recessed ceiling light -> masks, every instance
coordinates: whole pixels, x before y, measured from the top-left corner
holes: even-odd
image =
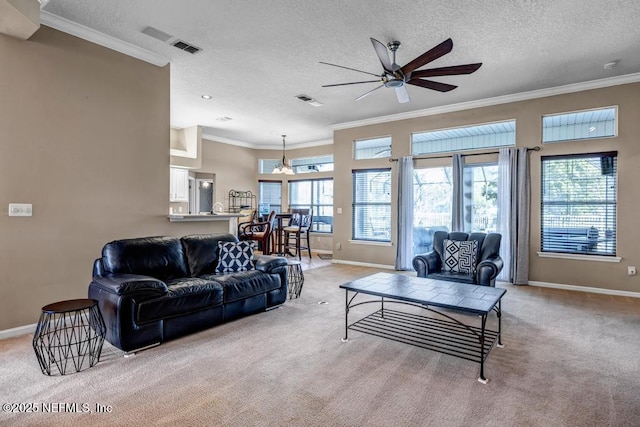
[[[233,119],[227,116],[223,116],[225,117],[220,117],[215,120],[220,121],[222,121],[223,122],[232,120]]]
[[[207,94],[201,96],[202,98],[203,99],[208,100],[212,99],[212,96],[210,95],[205,95]]]
[[[618,61],[614,61],[604,64],[604,69],[607,70],[613,69],[613,68],[617,66]]]

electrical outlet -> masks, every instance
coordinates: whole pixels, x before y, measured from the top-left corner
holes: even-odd
[[[9,216],[32,216],[32,204],[26,204],[10,203],[9,206],[8,212]]]
[[[628,275],[631,276],[635,276],[637,274],[636,267],[634,266],[628,266]]]

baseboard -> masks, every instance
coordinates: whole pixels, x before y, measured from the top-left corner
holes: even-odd
[[[623,291],[617,290],[598,288],[573,285],[560,284],[545,282],[533,281],[529,281],[528,285],[540,287],[560,289],[574,291],[585,292],[618,296],[623,296],[627,297],[640,298],[640,292]]]
[[[382,269],[395,270],[395,266],[377,264],[352,261],[342,260],[336,259],[332,259],[332,263],[337,264],[341,264],[358,266],[367,267],[378,268]]]
[[[27,334],[31,334],[35,331],[37,324],[33,323],[35,324],[26,325],[9,329],[4,330],[0,330],[0,340],[10,338]]]

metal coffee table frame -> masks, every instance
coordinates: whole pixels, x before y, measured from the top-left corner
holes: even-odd
[[[503,347],[501,340],[501,299],[506,290],[498,288],[488,287],[412,277],[398,274],[380,273],[339,286],[345,290],[345,334],[342,342],[348,341],[348,329],[384,338],[476,362],[480,364],[479,382],[486,384],[488,381],[484,374],[484,363],[493,346]],[[348,320],[349,311],[355,307],[371,303],[380,304],[380,309],[350,324]],[[481,318],[480,327],[468,325],[446,314],[430,307],[446,308],[464,314],[476,315]],[[385,303],[401,304],[418,307],[437,314],[445,319],[435,318],[394,310],[386,307]],[[486,328],[488,314],[495,311],[498,321],[497,332]],[[361,293],[381,298],[354,303],[354,299]],[[349,292],[353,292],[350,298]]]

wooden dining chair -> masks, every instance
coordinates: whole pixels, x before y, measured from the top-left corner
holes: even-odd
[[[265,222],[261,222],[247,223],[239,228],[238,239],[242,241],[257,241],[264,255],[270,255],[272,248],[271,236],[274,230],[275,216],[276,215],[275,211],[271,211]]]

